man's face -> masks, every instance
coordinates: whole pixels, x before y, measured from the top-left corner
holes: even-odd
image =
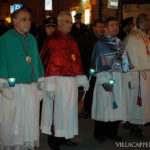
[[[110,21],[108,24],[108,27],[105,27],[105,31],[108,35],[115,36],[119,33],[119,26],[118,21],[112,20],[114,21]]]
[[[61,20],[59,24],[59,28],[66,34],[70,32],[71,32],[72,24],[72,17],[67,15],[65,15],[62,20]]]
[[[104,33],[104,24],[103,23],[99,23],[99,22],[95,24],[97,25],[93,27],[93,31],[96,36],[99,37],[103,35]]]
[[[47,36],[51,36],[54,32],[56,28],[57,27],[51,26],[47,26],[46,25],[45,30]]]
[[[29,32],[31,25],[31,17],[29,12],[27,12],[23,11],[19,13],[16,18],[13,19],[14,27],[18,33],[19,32],[20,34],[24,34],[28,32]]]

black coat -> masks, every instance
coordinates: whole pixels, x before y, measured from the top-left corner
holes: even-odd
[[[80,24],[80,28],[76,27],[76,26],[75,22],[72,27],[71,34],[73,36],[77,43],[78,43],[79,39],[81,38],[81,35],[82,37],[84,33],[88,32],[88,29],[86,25],[82,23]]]
[[[89,33],[84,34],[80,39],[78,43],[79,49],[81,56],[84,69],[86,74],[88,75],[89,73],[89,68],[91,63],[91,59],[94,46],[98,39],[93,32],[89,32]]]
[[[122,41],[123,41],[127,34],[123,29],[120,29],[120,31],[117,37]]]

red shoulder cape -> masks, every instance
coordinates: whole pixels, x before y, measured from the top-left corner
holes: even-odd
[[[41,51],[41,57],[45,71],[45,76],[73,76],[82,75],[83,73],[83,69],[82,65],[79,51],[76,43],[74,39],[69,35],[67,35],[58,30],[56,30],[54,34],[49,38],[46,40]]]

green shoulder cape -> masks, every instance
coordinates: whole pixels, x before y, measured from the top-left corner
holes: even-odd
[[[17,33],[14,29],[10,29],[10,30],[0,37],[0,78],[6,78],[4,79],[12,78],[12,77],[16,79],[16,83],[28,83],[37,82],[39,77],[45,76],[44,75],[44,70],[42,64],[41,59],[39,55],[37,44],[35,39],[29,32],[26,36],[26,43],[24,36],[21,35]],[[27,53],[31,58],[32,59],[31,64],[26,61],[26,59]],[[26,52],[26,47],[27,45],[27,50],[28,52]]]

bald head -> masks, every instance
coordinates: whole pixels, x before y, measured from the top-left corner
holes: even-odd
[[[136,23],[137,27],[145,31],[148,29],[148,16],[146,14],[142,13],[143,14],[139,14],[136,19]]]
[[[64,33],[66,34],[70,32],[71,32],[72,24],[72,17],[69,11],[64,11],[60,12],[57,18],[58,28],[60,30]]]

